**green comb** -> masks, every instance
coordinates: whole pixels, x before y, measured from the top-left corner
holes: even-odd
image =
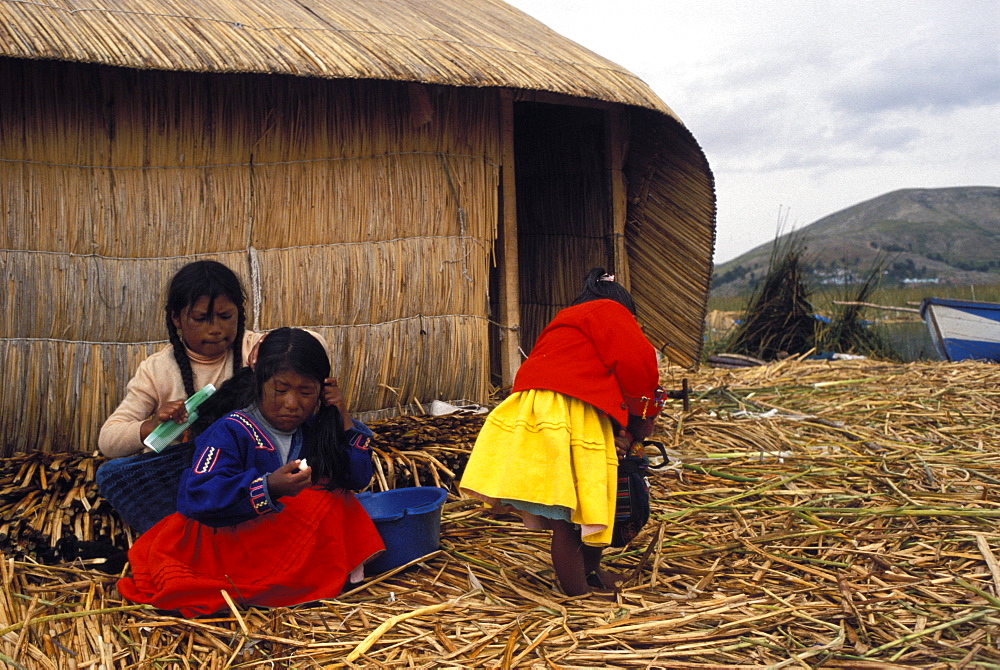
[[[160,452],[171,443],[198,418],[197,407],[215,392],[216,388],[212,384],[208,384],[195,393],[184,402],[188,414],[187,419],[183,424],[168,420],[161,423],[143,440],[144,444],[155,452]]]

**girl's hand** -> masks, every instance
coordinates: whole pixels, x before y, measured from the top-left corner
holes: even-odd
[[[183,423],[187,418],[188,414],[184,400],[171,400],[163,403],[158,407],[154,415],[160,422],[172,420],[178,423]]]
[[[345,431],[349,430],[353,428],[353,423],[349,414],[345,397],[339,386],[337,378],[325,378],[322,391],[322,400],[324,405],[337,407],[342,419],[343,427]]]
[[[267,476],[268,491],[273,500],[288,496],[293,497],[312,484],[312,468],[299,469],[299,460],[293,460],[274,471]]]
[[[654,432],[655,417],[644,418],[630,414],[627,428],[635,442],[641,442],[648,438]]]
[[[626,429],[621,429],[618,434],[614,439],[617,454],[619,459],[624,458],[628,453],[633,440],[631,435]]]
[[[172,420],[178,423],[183,423],[187,418],[187,412],[184,400],[171,400],[163,403],[156,409],[151,418],[147,419],[140,424],[140,441],[144,440],[151,433],[163,422]]]

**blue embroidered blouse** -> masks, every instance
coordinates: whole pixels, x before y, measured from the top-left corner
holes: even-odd
[[[215,422],[197,438],[193,465],[182,473],[178,495],[177,508],[180,513],[208,526],[219,527],[235,525],[262,515],[282,511],[283,505],[269,496],[266,481],[267,475],[288,462],[302,457],[309,458],[309,453],[302,453],[305,433],[311,428],[311,421],[303,425],[293,436],[287,461],[282,461],[274,441],[264,426],[245,412],[236,411]],[[369,484],[373,471],[369,443],[373,433],[366,425],[353,418],[354,427],[347,432],[349,469],[347,479],[351,490],[361,490]]]

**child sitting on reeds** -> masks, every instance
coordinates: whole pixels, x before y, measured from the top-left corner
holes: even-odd
[[[179,612],[187,617],[212,613],[226,606],[225,590],[234,602],[245,605],[282,606],[337,596],[350,575],[355,582],[362,577],[364,563],[385,548],[371,519],[351,492],[368,486],[373,472],[368,442],[373,433],[362,423],[351,418],[336,379],[330,377],[330,363],[322,344],[304,330],[284,328],[269,333],[262,341],[255,361],[224,385],[211,400],[244,407],[217,420],[196,438],[193,466],[183,472],[178,497],[178,512],[166,517],[138,539],[128,553],[133,575],[119,580],[119,591],[129,600]]]
[[[125,397],[101,428],[98,439],[99,450],[107,457],[116,458],[136,454],[144,450],[143,440],[163,421],[186,421],[185,400],[210,382],[217,387],[242,368],[249,353],[260,338],[260,334],[246,331],[245,293],[237,275],[222,263],[206,260],[187,264],[174,275],[169,284],[165,308],[165,321],[170,344],[142,361],[127,386]]]
[[[102,465],[96,477],[99,490],[132,529],[141,534],[173,509],[174,489],[182,469],[190,463],[190,444],[185,449],[159,455],[146,450],[143,440],[163,421],[187,421],[185,400],[209,383],[218,388],[244,366],[250,353],[263,335],[246,329],[245,292],[237,274],[220,262],[204,260],[186,264],[176,272],[169,283],[164,311],[166,327],[170,344],[142,361],[127,386],[125,398],[104,423],[99,433],[98,446],[101,452],[111,459]],[[141,490],[152,486],[171,488],[162,495],[155,491]],[[138,460],[121,458],[140,454],[145,451],[143,458]]]

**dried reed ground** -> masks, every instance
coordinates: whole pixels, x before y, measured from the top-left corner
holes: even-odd
[[[900,667],[1000,667],[997,637],[1000,632],[1000,531],[1000,452],[996,422],[1000,367],[976,363],[890,364],[871,361],[817,362],[791,361],[743,370],[704,370],[696,374],[664,369],[664,383],[676,388],[687,375],[695,392],[689,413],[671,406],[658,423],[658,435],[679,458],[652,477],[654,517],[630,549],[606,552],[609,563],[633,577],[616,601],[564,597],[555,589],[545,535],[523,529],[514,519],[489,516],[471,501],[453,498],[443,511],[441,551],[404,571],[375,578],[333,601],[269,610],[233,608],[217,618],[186,621],[121,602],[112,577],[79,565],[43,566],[8,559],[0,563],[0,652],[7,664],[29,668],[334,667]],[[449,482],[444,456],[468,450],[468,436],[462,444],[428,445],[405,455],[386,447],[378,461],[384,481],[387,469],[429,464],[433,477]]]

